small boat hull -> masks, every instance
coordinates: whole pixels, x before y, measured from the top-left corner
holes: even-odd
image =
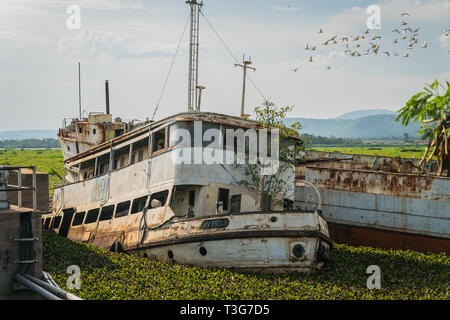
[[[172,262],[203,267],[215,267],[276,273],[294,272],[305,273],[310,273],[321,268],[328,258],[332,246],[325,221],[316,213],[280,212],[282,213],[260,213],[232,215],[222,215],[218,217],[203,219],[189,219],[185,221],[175,222],[163,229],[150,231],[145,234],[143,243],[126,251],[140,256],[153,258],[165,262]],[[247,221],[252,221],[252,225],[245,225]],[[305,221],[303,227],[301,221]]]

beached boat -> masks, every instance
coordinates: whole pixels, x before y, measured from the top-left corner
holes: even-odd
[[[188,1],[191,7],[191,43],[188,112],[176,114],[161,120],[136,123],[124,122],[119,118],[113,119],[109,109],[108,83],[106,83],[106,113],[94,113],[65,122],[58,134],[64,156],[64,183],[54,190],[52,211],[44,220],[44,229],[51,229],[68,238],[120,252],[124,251],[161,260],[210,267],[222,267],[279,272],[310,272],[320,268],[327,259],[332,245],[325,220],[320,216],[320,207],[307,211],[293,210],[295,183],[295,167],[288,167],[280,174],[287,192],[272,194],[278,201],[265,206],[261,190],[252,186],[254,175],[246,164],[238,162],[239,154],[249,157],[250,150],[257,150],[260,159],[271,160],[272,165],[278,161],[261,152],[268,136],[273,144],[275,133],[269,129],[269,134],[261,123],[249,119],[242,110],[240,117],[200,111],[201,86],[197,85],[198,20],[200,3]],[[297,143],[299,138],[286,136],[286,141]]]

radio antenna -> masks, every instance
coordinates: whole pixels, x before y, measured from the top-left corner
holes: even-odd
[[[198,66],[199,32],[199,19],[201,7],[203,6],[203,1],[199,2],[196,0],[190,0],[185,2],[190,5],[191,12],[190,23],[190,40],[189,63],[189,69],[188,92],[188,112],[198,111]]]
[[[82,119],[82,115],[81,98],[81,71],[80,62],[78,62],[78,81],[79,87],[78,85],[79,101],[79,118],[80,120]]]

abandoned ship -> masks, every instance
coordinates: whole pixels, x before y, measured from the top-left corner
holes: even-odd
[[[289,167],[283,174],[284,183],[288,186],[289,195],[277,194],[273,196],[284,199],[280,204],[273,204],[265,211],[261,205],[261,193],[250,185],[252,176],[247,167],[228,163],[214,163],[190,162],[190,155],[182,161],[175,161],[179,155],[217,154],[234,159],[236,155],[235,139],[225,135],[225,130],[260,132],[263,128],[260,123],[249,119],[243,112],[243,103],[240,117],[200,111],[201,88],[198,84],[198,27],[202,4],[195,1],[188,1],[191,11],[190,64],[188,94],[188,112],[179,113],[157,121],[147,121],[136,124],[124,122],[119,118],[113,118],[109,109],[108,81],[106,85],[106,113],[94,113],[65,122],[58,135],[64,157],[64,173],[62,185],[54,190],[52,212],[43,218],[43,228],[53,230],[62,236],[108,249],[162,260],[208,267],[220,267],[277,272],[295,271],[308,273],[320,268],[328,258],[332,246],[326,221],[321,217],[319,206],[306,210],[293,210],[295,187],[295,167]],[[203,137],[199,145],[190,137],[189,133]],[[208,140],[205,136],[210,129],[219,134]],[[189,134],[180,139],[177,133],[181,131]],[[289,141],[298,141],[297,137],[289,137]]]

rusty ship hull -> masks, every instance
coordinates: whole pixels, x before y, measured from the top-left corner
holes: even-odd
[[[348,155],[333,153],[309,152],[309,164],[302,165],[297,168],[298,177],[315,184],[318,188],[324,200],[322,204],[323,215],[329,226],[330,236],[334,242],[393,249],[397,249],[450,254],[450,178],[436,176],[436,163],[427,163],[422,168],[418,166],[419,160],[359,155]],[[296,205],[304,209],[314,196],[310,189],[298,182],[296,189]]]

